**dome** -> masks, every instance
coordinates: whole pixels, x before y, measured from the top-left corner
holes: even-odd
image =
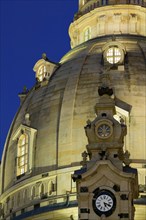
[[[145,144],[146,140],[145,128],[146,122],[146,40],[145,36],[132,34],[117,34],[105,36],[107,35],[98,36],[73,46],[73,48],[63,57],[59,63],[54,63],[48,60],[45,54],[35,65],[34,70],[36,73],[37,79],[36,83],[30,91],[25,91],[19,95],[21,102],[20,107],[11,125],[4,149],[1,167],[2,176],[1,195],[1,200],[2,206],[1,211],[7,218],[12,215],[16,219],[33,219],[29,217],[32,213],[36,215],[38,209],[40,214],[50,212],[50,219],[77,219],[76,187],[71,177],[74,171],[80,167],[81,155],[85,149],[88,142],[84,129],[87,121],[95,119],[95,106],[99,98],[98,89],[101,85],[108,85],[112,88],[114,92],[113,96],[116,103],[116,113],[115,117],[123,119],[128,129],[128,134],[125,140],[125,149],[130,151],[133,163],[137,164],[142,174],[140,177],[141,184],[144,184],[143,172],[141,160],[146,158]],[[60,210],[55,213],[54,210]]]
[[[137,38],[130,36],[116,36],[114,41],[112,37],[102,38],[97,38],[83,44],[68,52],[61,60],[60,64],[47,83],[41,82],[39,86],[37,84],[28,92],[17,113],[10,129],[3,156],[3,184],[2,189],[4,193],[14,194],[16,189],[20,188],[23,192],[28,183],[30,190],[38,182],[43,182],[42,176],[45,182],[47,178],[47,184],[52,183],[58,186],[57,191],[57,195],[65,195],[67,190],[73,194],[73,186],[71,182],[71,175],[76,168],[80,166],[81,154],[84,150],[87,143],[87,139],[85,134],[84,127],[88,119],[94,119],[95,116],[94,107],[98,99],[98,86],[105,81],[108,81],[114,90],[114,94],[118,99],[117,104],[117,108],[122,109],[120,113],[129,127],[129,135],[126,141],[126,148],[130,148],[131,157],[135,159],[144,158],[145,134],[145,124],[141,123],[146,119],[145,102],[145,63],[146,43],[145,38],[141,37]],[[30,146],[29,167],[26,174],[16,176],[16,163],[18,138],[25,133],[29,135]],[[103,49],[111,44],[125,48],[124,62],[117,67],[110,64],[104,64]],[[66,180],[63,187],[61,177],[66,176]],[[51,194],[56,196],[56,190]],[[134,61],[137,56],[137,62]]]

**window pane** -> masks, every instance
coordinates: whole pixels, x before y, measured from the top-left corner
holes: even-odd
[[[114,52],[115,50],[115,56],[121,56],[121,53],[119,49],[117,48],[115,48]]]
[[[20,174],[26,173],[25,172],[24,167],[20,168]]]
[[[20,160],[20,166],[24,165],[24,157],[21,157]]]
[[[121,58],[119,57],[115,57],[114,62],[114,63],[118,63],[119,62]]]
[[[114,52],[113,48],[109,49],[107,52],[107,56],[113,56],[113,52]]]
[[[46,70],[46,66],[40,66],[40,67],[37,72],[37,76],[40,81],[43,81],[44,77],[45,79]]]

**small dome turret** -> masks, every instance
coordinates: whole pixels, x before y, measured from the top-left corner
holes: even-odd
[[[48,59],[46,54],[44,52],[42,55],[42,59],[38,60],[33,69],[36,74],[36,78],[37,82],[41,82],[45,80],[48,80],[52,74],[57,68],[60,65],[58,64],[53,62]]]

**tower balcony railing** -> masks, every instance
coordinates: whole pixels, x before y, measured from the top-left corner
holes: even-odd
[[[93,1],[89,0],[86,0],[86,2],[75,15],[74,18],[74,20],[76,20],[80,17],[95,9],[96,8],[109,5],[116,5],[123,4],[138,5],[142,7],[146,7],[146,1],[144,0],[97,0]]]

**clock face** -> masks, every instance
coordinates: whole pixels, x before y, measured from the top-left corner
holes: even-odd
[[[106,139],[110,137],[113,133],[113,123],[109,120],[101,120],[97,122],[95,126],[95,132],[98,137],[98,138],[102,139]]]
[[[113,201],[112,197],[106,194],[102,194],[104,195],[99,195],[96,199],[95,203],[96,207],[99,211],[106,212],[110,210],[111,208],[112,210],[113,205]]]
[[[93,198],[93,209],[97,215],[101,216],[103,214],[107,216],[109,216],[114,212],[116,205],[116,199],[113,193],[107,190],[101,190],[97,192],[96,192]]]
[[[98,126],[97,131],[97,133],[100,137],[105,138],[109,137],[111,133],[111,128],[108,124],[104,123],[105,124],[100,124],[102,125]]]

